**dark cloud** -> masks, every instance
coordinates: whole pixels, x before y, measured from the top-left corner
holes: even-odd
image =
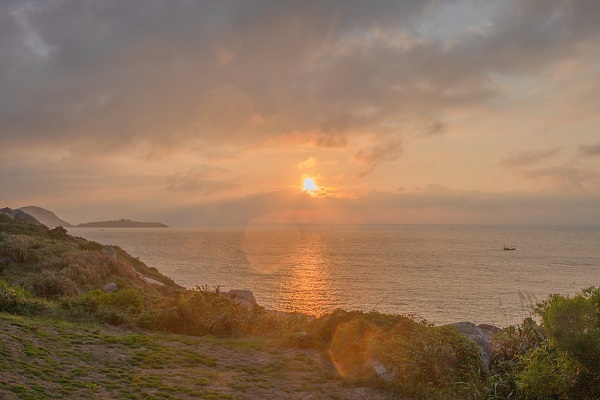
[[[600,142],[595,144],[590,144],[580,145],[578,149],[578,154],[579,156],[587,158],[596,157],[600,156]]]
[[[466,34],[449,47],[443,39],[420,38],[415,27],[437,6],[435,1],[386,1],[369,4],[359,1],[289,2],[255,1],[218,2],[154,1],[150,3],[78,1],[3,2],[0,11],[1,92],[12,94],[0,100],[0,129],[11,137],[4,146],[77,140],[91,143],[111,140],[116,146],[141,140],[158,140],[163,134],[179,134],[181,147],[189,140],[239,147],[294,132],[322,132],[320,143],[327,147],[345,135],[365,132],[387,134],[387,126],[412,119],[427,118],[428,113],[459,106],[480,106],[482,101],[501,94],[489,73],[530,73],[564,59],[575,52],[581,43],[597,39],[598,29],[594,16],[600,12],[597,1],[513,1],[499,11],[488,31]],[[444,124],[440,122],[429,133],[443,132]]]
[[[448,124],[445,122],[441,120],[438,119],[434,121],[427,127],[426,134],[428,136],[432,136],[444,134],[448,129]]]
[[[532,151],[513,151],[501,160],[501,165],[508,168],[515,168],[524,167],[544,161],[553,157],[559,153],[562,149],[558,147],[552,147],[554,148]]]
[[[386,140],[369,148],[358,151],[352,158],[364,166],[357,176],[363,177],[374,171],[374,170],[379,163],[386,161],[392,161],[398,159],[402,153],[402,139],[386,139]]]

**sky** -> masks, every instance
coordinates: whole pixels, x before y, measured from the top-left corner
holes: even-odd
[[[600,224],[600,2],[596,0],[436,0],[208,1],[158,0],[138,1],[2,0],[0,10],[0,207],[42,206],[71,223],[123,218],[162,222],[175,226],[261,223]]]

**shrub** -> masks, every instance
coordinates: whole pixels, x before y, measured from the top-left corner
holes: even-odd
[[[600,323],[598,301],[600,297],[600,289],[590,288],[573,297],[552,296],[543,315],[544,325],[548,333],[548,340],[550,345],[555,348],[560,358],[572,364],[579,365],[577,377],[576,393],[585,394],[591,398],[600,398]]]
[[[77,284],[62,272],[52,270],[44,269],[41,273],[31,276],[29,284],[34,293],[38,296],[50,299],[55,299],[64,296],[70,296],[78,294],[79,290]]]
[[[402,393],[411,394],[415,387],[434,387],[438,390],[444,389],[458,380],[466,379],[466,376],[480,365],[479,352],[475,344],[460,335],[454,327],[433,327],[424,322],[417,322],[409,317],[377,313],[347,312],[339,310],[319,319],[315,324],[316,335],[324,341],[328,341],[328,353],[341,375],[353,378],[372,377],[377,373],[383,372]]]
[[[206,288],[197,287],[193,290],[185,292],[176,292],[171,296],[161,299],[149,310],[141,316],[139,322],[141,326],[150,329],[182,334],[199,335],[213,335],[219,337],[234,336],[251,333],[254,325],[260,318],[261,311],[259,309],[249,310],[233,302],[228,298],[220,295],[217,288],[213,291]]]
[[[14,235],[9,235],[7,239],[1,244],[0,250],[2,254],[11,258],[15,261],[20,262],[28,262],[28,252],[29,248],[33,246],[36,240],[32,237],[27,235],[16,234]]]
[[[131,322],[131,316],[127,315],[124,311],[113,307],[106,306],[103,302],[102,298],[104,294],[99,290],[94,290],[77,296],[62,298],[60,305],[61,314],[66,318],[81,321],[93,321],[115,325],[119,325]]]
[[[22,315],[32,315],[42,311],[48,308],[48,305],[39,299],[37,299],[23,288],[16,286],[10,286],[4,281],[0,280],[0,311],[5,312]]]
[[[492,351],[493,351],[492,366],[509,361],[514,361],[518,357],[524,355],[532,349],[539,347],[546,342],[546,334],[544,328],[536,323],[531,317],[525,318],[521,325],[513,326],[509,326],[505,328],[500,332],[493,335],[491,339]]]
[[[578,376],[581,372],[581,366],[573,359],[560,354],[553,348],[545,344],[544,346],[534,349],[527,353],[521,360],[524,366],[523,371],[517,375],[517,382],[518,386],[527,399],[555,399],[580,398],[576,393],[575,389],[578,384]]]
[[[57,226],[56,228],[50,229],[49,234],[51,237],[60,239],[63,238],[67,238],[68,236],[68,232],[65,228],[61,226]]]
[[[137,289],[124,289],[111,293],[106,293],[99,296],[100,302],[105,306],[121,310],[128,313],[135,314],[140,313],[144,307],[144,300],[141,294]]]

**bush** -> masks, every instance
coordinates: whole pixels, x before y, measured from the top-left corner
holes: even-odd
[[[28,235],[14,234],[16,235],[11,235],[4,241],[0,245],[0,250],[2,254],[12,259],[17,262],[28,262],[28,252],[29,248],[35,244],[35,239]]]
[[[573,359],[560,354],[555,349],[545,344],[544,346],[534,349],[527,353],[521,360],[524,366],[523,371],[517,375],[517,383],[519,388],[523,393],[527,399],[557,399],[580,398],[577,394],[578,376],[581,372],[581,366]]]
[[[30,279],[29,285],[31,289],[37,296],[51,299],[55,299],[64,296],[71,296],[79,294],[79,290],[77,284],[64,274],[60,272],[46,269],[37,275],[32,275]]]
[[[63,316],[69,319],[88,322],[92,321],[96,322],[107,323],[113,325],[119,325],[131,322],[131,316],[122,310],[105,305],[103,301],[104,293],[99,290],[95,290],[89,292],[83,293],[77,296],[63,298],[60,304],[60,309]]]
[[[99,296],[100,301],[105,307],[113,308],[132,314],[137,314],[144,310],[144,300],[142,295],[138,290],[129,288],[131,289],[124,289],[111,293],[106,293]]]
[[[493,354],[492,361],[492,366],[509,361],[515,361],[517,357],[522,356],[531,350],[540,346],[546,342],[546,333],[543,327],[539,325],[530,317],[524,319],[522,325],[513,326],[509,326],[503,329],[502,332],[497,333],[491,338],[491,342]]]
[[[16,286],[10,286],[0,279],[0,311],[5,312],[22,315],[32,315],[47,309],[47,304],[36,298],[24,289]]]
[[[205,287],[198,287],[193,290],[185,292],[176,292],[171,296],[162,299],[149,310],[141,316],[139,322],[141,326],[149,329],[158,330],[181,334],[200,335],[212,335],[220,337],[234,336],[251,333],[255,325],[261,321],[263,312],[259,308],[249,310],[233,302],[228,298],[220,295],[218,289],[212,290]]]
[[[600,289],[590,288],[573,297],[557,296],[552,296],[543,315],[544,325],[547,331],[549,344],[556,350],[560,358],[571,364],[578,365],[576,390],[581,396],[570,396],[574,398],[600,398],[600,326],[599,309]]]
[[[329,355],[341,375],[352,378],[371,378],[382,372],[404,394],[413,394],[415,387],[432,387],[441,390],[451,385],[456,381],[466,379],[473,369],[477,369],[480,365],[479,352],[475,344],[460,335],[454,327],[434,327],[422,322],[417,322],[408,317],[377,313],[348,312],[338,310],[319,319],[315,324],[316,335],[325,342],[329,341],[327,346]]]

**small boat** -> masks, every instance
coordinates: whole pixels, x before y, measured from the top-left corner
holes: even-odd
[[[507,247],[505,244],[503,250],[508,251],[513,251],[517,249],[514,247]]]

